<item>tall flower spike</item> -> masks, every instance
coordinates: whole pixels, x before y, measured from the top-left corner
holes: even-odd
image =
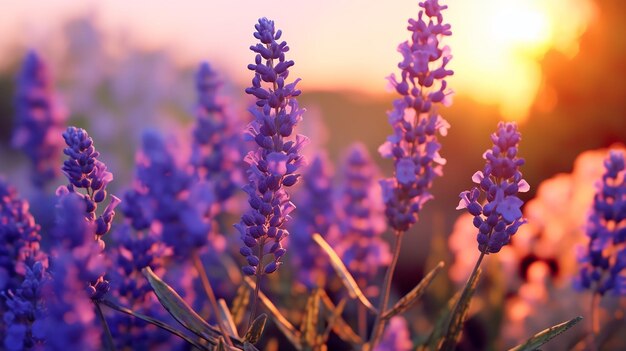
[[[338,215],[338,233],[329,239],[337,253],[360,285],[366,284],[374,280],[380,268],[388,265],[391,261],[391,253],[388,244],[380,237],[386,229],[384,210],[384,205],[380,199],[380,189],[376,183],[379,173],[367,150],[363,144],[358,143],[351,146],[344,162],[345,166],[343,183],[341,187],[340,197],[335,208]]]
[[[412,34],[410,41],[406,41],[399,45],[398,50],[404,58],[397,66],[401,69],[399,80],[393,73],[389,78],[390,83],[401,96],[393,102],[393,109],[388,113],[389,121],[393,128],[393,133],[378,150],[383,157],[393,159],[395,168],[394,177],[382,180],[387,217],[390,225],[397,231],[406,231],[417,221],[418,215],[424,203],[433,198],[429,191],[434,179],[442,174],[441,168],[445,161],[439,154],[441,146],[437,140],[437,133],[446,136],[449,125],[438,113],[438,105],[449,103],[452,92],[447,87],[446,77],[451,76],[454,72],[446,68],[451,58],[449,47],[440,45],[440,40],[451,35],[449,24],[444,23],[441,11],[447,8],[438,4],[438,0],[426,0],[418,5],[424,9],[419,12],[417,20],[410,19],[408,29]]]
[[[321,251],[320,247],[313,242],[312,233],[318,233],[327,238],[335,220],[336,215],[334,209],[332,169],[326,153],[321,153],[316,155],[305,171],[303,185],[298,194],[298,203],[307,210],[301,213],[288,224],[291,235],[289,248],[295,250],[295,254],[290,255],[291,262],[297,269],[296,279],[310,290],[319,286],[323,286],[327,275],[329,266],[325,254]]]
[[[624,153],[613,149],[604,163],[606,171],[603,175],[594,198],[593,207],[587,223],[586,233],[589,238],[589,243],[579,256],[580,268],[580,273],[576,281],[576,287],[583,289],[593,289],[601,295],[611,291],[617,295],[626,295],[626,175]]]
[[[207,62],[203,62],[196,74],[197,105],[195,110],[196,122],[193,132],[193,140],[191,160],[196,176],[200,179],[210,181],[218,204],[220,204],[229,199],[243,182],[240,166],[242,154],[239,128],[233,116],[227,113],[223,104],[219,101],[217,92],[221,84],[218,80],[216,73]]]
[[[97,212],[98,204],[104,202],[107,196],[106,186],[114,179],[112,173],[108,172],[105,164],[98,159],[99,154],[95,149],[93,141],[85,130],[69,126],[63,136],[67,145],[63,152],[69,157],[64,161],[62,169],[71,184],[57,188],[58,204],[57,227],[54,234],[67,243],[63,249],[82,253],[74,257],[84,263],[97,259],[101,260],[105,245],[101,237],[109,231],[115,214],[114,210],[121,203],[120,199],[112,195],[109,203],[99,216]],[[104,269],[100,275],[84,274],[88,277],[90,297],[95,300],[101,299],[109,290],[109,282],[104,279]],[[95,238],[99,250],[83,240]],[[78,192],[77,189],[83,189],[85,194]],[[80,210],[84,211],[81,221]]]
[[[29,51],[25,59],[17,83],[17,92],[15,100],[16,116],[15,127],[12,139],[12,145],[16,148],[22,150],[31,160],[34,168],[33,177],[33,183],[39,187],[44,187],[46,183],[54,179],[58,172],[59,155],[64,143],[59,137],[64,127],[65,115],[56,102],[53,96],[53,91],[47,67],[34,51]]]
[[[523,179],[519,167],[524,164],[524,159],[517,157],[518,145],[521,139],[521,135],[517,130],[517,124],[500,122],[496,133],[490,135],[494,146],[483,154],[486,164],[483,170],[475,173],[472,177],[473,182],[479,185],[459,195],[461,199],[457,209],[467,208],[468,212],[474,216],[473,224],[478,230],[477,240],[479,249],[483,254],[498,253],[502,247],[510,242],[510,238],[515,234],[520,226],[526,222],[522,217],[521,207],[524,202],[516,196],[520,192],[527,192],[530,188],[529,184]],[[485,195],[486,202],[483,207],[479,202],[482,194]]]
[[[249,125],[247,135],[257,143],[258,148],[248,153],[244,160],[249,164],[249,183],[243,188],[248,194],[251,208],[242,217],[241,222],[235,225],[240,233],[243,244],[240,253],[246,257],[248,264],[242,268],[246,275],[255,275],[260,266],[259,274],[268,274],[274,272],[281,264],[280,260],[286,251],[280,243],[289,234],[284,225],[290,218],[289,214],[295,208],[285,188],[295,185],[300,176],[296,171],[305,163],[300,151],[307,141],[306,137],[298,135],[293,139],[292,134],[304,111],[298,107],[296,98],[301,92],[295,88],[299,78],[291,83],[285,83],[289,73],[288,68],[294,65],[294,61],[285,61],[285,54],[289,49],[286,42],[277,42],[281,36],[281,30],[275,31],[274,22],[262,17],[255,26],[256,30],[254,36],[261,42],[249,48],[256,54],[255,63],[247,67],[255,73],[251,86],[245,91],[257,98],[256,107],[250,110],[256,119]],[[273,254],[273,259],[268,264],[262,263],[264,254]],[[265,246],[268,241],[274,241],[268,251]],[[267,89],[262,83],[268,83]]]

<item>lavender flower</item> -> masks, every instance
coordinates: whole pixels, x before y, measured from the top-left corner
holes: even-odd
[[[40,227],[35,222],[33,217],[29,211],[29,206],[28,202],[19,198],[15,189],[7,184],[4,180],[0,179],[0,291],[9,289],[14,290],[19,287],[26,272],[26,267],[31,266],[36,261],[41,261],[47,268],[47,255],[40,248],[41,235],[39,233]]]
[[[115,214],[114,210],[120,202],[120,199],[112,195],[109,203],[99,216],[96,212],[98,204],[103,202],[107,196],[106,186],[113,180],[113,175],[107,171],[106,165],[96,158],[100,155],[93,145],[93,141],[84,129],[69,126],[63,136],[67,145],[63,152],[69,157],[64,161],[62,169],[71,184],[57,188],[58,203],[57,222],[54,233],[58,240],[63,241],[60,252],[71,251],[77,266],[93,264],[85,267],[101,267],[93,263],[93,260],[101,260],[105,244],[100,237],[110,230],[112,220]],[[99,273],[94,275],[93,270],[82,268],[78,270],[85,282],[89,282],[88,290],[91,298],[95,300],[101,299],[109,289],[109,282],[104,279],[104,269],[97,269]],[[85,191],[84,195],[76,190],[81,188]],[[95,246],[91,242],[95,238]]]
[[[211,182],[216,199],[219,204],[230,198],[243,182],[239,165],[241,161],[241,141],[238,125],[234,124],[233,116],[226,113],[224,105],[218,101],[217,91],[221,84],[217,79],[217,74],[213,71],[208,63],[203,62],[196,75],[196,89],[198,96],[196,111],[196,123],[193,133],[193,140],[191,160],[197,177]]]
[[[43,345],[45,341],[45,337],[42,332],[41,325],[47,314],[45,299],[43,295],[43,286],[49,282],[50,276],[41,261],[34,261],[31,266],[26,266],[26,270],[24,278],[19,288],[14,291],[9,291],[3,294],[6,301],[6,310],[3,314],[3,320],[7,328],[4,340],[4,347],[8,350],[28,350]]]
[[[298,269],[297,280],[309,289],[324,285],[325,279],[329,266],[326,257],[317,244],[312,241],[312,233],[319,233],[326,238],[335,221],[335,216],[332,177],[332,170],[326,153],[319,153],[305,171],[303,187],[300,191],[299,203],[308,210],[302,213],[289,223],[289,230],[291,234],[290,247],[296,250],[296,254],[291,255],[292,262]]]
[[[43,341],[39,335],[33,335],[33,324],[40,322],[45,314],[45,308],[41,292],[41,286],[49,278],[46,270],[48,263],[48,256],[40,248],[40,241],[39,228],[29,211],[29,204],[18,197],[15,189],[7,185],[4,181],[0,179],[0,293],[4,298],[0,299],[0,312],[3,316],[4,324],[0,326],[0,337],[6,350],[15,350],[30,349]]]
[[[441,167],[446,162],[439,154],[440,145],[437,140],[437,132],[445,137],[449,125],[438,113],[438,104],[448,105],[452,93],[447,87],[446,78],[454,73],[446,68],[451,58],[448,46],[441,47],[440,40],[446,36],[451,36],[450,25],[443,22],[441,11],[447,8],[438,4],[438,0],[426,0],[418,5],[424,9],[419,12],[417,20],[410,19],[408,29],[412,34],[411,41],[406,41],[399,45],[398,50],[403,56],[403,60],[397,66],[402,70],[399,82],[393,73],[389,78],[390,83],[402,97],[393,102],[394,108],[388,113],[389,121],[393,128],[393,133],[379,149],[382,157],[394,159],[395,168],[394,177],[382,180],[383,194],[386,206],[386,214],[390,225],[397,231],[406,231],[417,221],[418,215],[424,203],[433,198],[429,191],[434,179],[442,174]]]
[[[169,314],[165,313],[161,305],[155,297],[150,286],[140,271],[145,267],[149,267],[161,276],[164,272],[164,260],[172,256],[171,249],[161,242],[158,235],[153,232],[138,232],[134,236],[129,225],[117,226],[113,234],[114,238],[118,244],[112,254],[115,268],[111,273],[112,279],[112,294],[122,305],[130,308],[135,311],[163,320],[168,318]],[[171,350],[179,346],[182,341],[173,335],[143,321],[117,312],[108,321],[116,346],[120,349],[154,349],[158,347],[166,347]]]
[[[38,187],[42,188],[58,174],[58,166],[60,151],[63,147],[59,135],[64,127],[65,115],[60,109],[53,96],[53,91],[47,67],[34,51],[29,51],[25,59],[17,83],[17,93],[15,101],[16,115],[15,127],[11,144],[16,148],[22,150],[30,159],[33,165],[33,183]]]
[[[483,170],[475,173],[471,178],[478,186],[463,192],[459,195],[461,199],[457,209],[467,208],[468,212],[474,216],[473,224],[479,231],[477,237],[479,251],[486,254],[499,252],[502,247],[510,242],[510,238],[515,234],[520,226],[526,222],[522,217],[521,207],[524,202],[517,197],[517,193],[529,191],[530,187],[522,177],[519,167],[524,164],[524,159],[517,157],[518,145],[521,139],[521,135],[517,130],[517,124],[500,122],[496,133],[490,135],[494,146],[483,154],[486,164]],[[487,203],[482,207],[478,201],[484,192]]]
[[[580,272],[575,285],[580,289],[592,289],[601,295],[611,291],[617,295],[626,295],[626,276],[624,272],[626,265],[626,248],[624,244],[626,240],[626,176],[624,155],[621,151],[611,150],[609,156],[604,162],[605,172],[594,196],[593,208],[587,222],[586,233],[589,238],[589,243],[579,256]]]
[[[114,210],[120,202],[120,199],[112,195],[110,203],[104,210],[100,216],[96,216],[97,204],[103,202],[107,195],[106,187],[113,179],[113,175],[107,171],[106,165],[96,158],[100,155],[93,145],[93,141],[84,129],[69,126],[63,136],[67,145],[63,152],[70,158],[64,161],[62,169],[70,182],[66,187],[62,187],[57,190],[57,194],[70,193],[75,193],[85,201],[86,205],[86,215],[87,220],[95,222],[96,226],[96,234],[98,238],[110,230],[112,220],[115,213]],[[75,188],[81,188],[85,190],[86,194],[76,193]]]
[[[389,324],[386,328],[380,343],[374,347],[374,351],[407,351],[413,349],[413,344],[410,338],[410,335],[406,319],[400,316],[396,316],[390,319]]]
[[[142,137],[142,148],[137,157],[136,183],[133,189],[126,193],[122,210],[129,219],[136,230],[153,229],[161,239],[174,250],[174,254],[178,257],[188,257],[193,250],[206,248],[209,244],[213,252],[220,253],[225,246],[223,237],[216,235],[211,235],[211,227],[210,208],[214,201],[214,197],[208,186],[201,181],[195,181],[192,174],[177,164],[176,156],[171,147],[159,133],[153,130],[146,130]]]
[[[297,123],[301,120],[304,111],[298,107],[296,98],[301,92],[295,88],[299,79],[286,85],[289,69],[295,62],[285,60],[285,54],[289,49],[285,41],[277,43],[283,33],[279,30],[275,31],[274,22],[262,17],[258,22],[254,36],[261,42],[249,48],[256,54],[255,63],[247,67],[255,73],[251,86],[245,92],[257,97],[256,108],[250,110],[256,119],[248,126],[248,136],[258,144],[258,148],[248,153],[244,160],[249,164],[249,183],[243,188],[249,196],[250,210],[243,215],[241,222],[235,225],[239,231],[244,245],[239,252],[247,259],[248,265],[243,267],[243,272],[248,275],[256,275],[266,253],[273,254],[273,260],[263,266],[258,274],[268,274],[274,272],[281,264],[280,259],[286,252],[280,241],[289,234],[284,225],[290,218],[289,213],[295,208],[285,188],[296,184],[300,176],[296,171],[305,161],[300,151],[308,139],[301,135],[296,135],[295,140],[289,140]],[[265,244],[270,240],[274,241],[269,250],[265,250]],[[268,83],[269,87],[263,87],[262,82]]]
[[[380,267],[388,265],[391,261],[391,254],[388,244],[380,237],[386,228],[384,213],[384,205],[380,200],[380,189],[375,182],[378,178],[379,172],[363,144],[358,143],[352,145],[349,150],[345,162],[344,179],[337,208],[339,232],[336,236],[329,239],[334,248],[354,277],[359,284],[370,282],[375,278]]]

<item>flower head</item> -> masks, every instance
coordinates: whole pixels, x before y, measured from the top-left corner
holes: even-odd
[[[376,276],[380,267],[388,265],[391,261],[391,254],[388,244],[380,237],[386,228],[384,213],[384,205],[380,199],[380,189],[376,183],[379,171],[364,145],[358,143],[351,146],[345,160],[344,179],[340,191],[340,197],[335,208],[337,213],[338,234],[328,239],[358,283],[364,284],[373,280]]]
[[[289,229],[291,235],[289,249],[295,251],[295,254],[290,255],[291,261],[297,268],[297,280],[308,288],[312,289],[318,286],[323,286],[329,267],[326,257],[318,245],[313,242],[312,233],[318,233],[326,238],[335,222],[336,216],[334,206],[332,170],[328,156],[324,153],[319,153],[307,168],[303,177],[303,186],[298,194],[298,201],[305,210],[290,222]]]
[[[626,184],[626,175],[624,153],[613,149],[604,163],[605,171],[594,198],[593,207],[587,223],[586,233],[589,238],[589,242],[586,248],[582,250],[579,256],[580,268],[580,273],[576,281],[577,288],[592,289],[602,295],[612,290],[617,295],[626,295]]]
[[[479,231],[477,238],[479,251],[486,254],[499,252],[501,248],[509,243],[511,238],[526,221],[522,216],[521,208],[523,201],[516,196],[520,192],[527,192],[530,188],[528,184],[522,177],[519,167],[524,164],[524,159],[517,157],[518,147],[521,137],[515,123],[506,123],[500,122],[496,133],[490,135],[494,146],[483,154],[486,164],[483,170],[475,173],[471,179],[479,186],[463,192],[459,195],[461,199],[457,209],[467,208],[468,212],[474,217],[473,224]],[[486,202],[483,206],[479,202],[482,194],[485,194]]]
[[[249,152],[244,160],[249,165],[248,174],[248,184],[243,188],[249,196],[250,209],[242,217],[241,222],[235,225],[239,232],[244,245],[239,252],[246,258],[248,264],[243,267],[243,272],[248,275],[273,273],[280,265],[280,260],[286,251],[281,244],[282,239],[289,235],[285,225],[290,218],[289,214],[295,208],[286,189],[296,183],[300,176],[297,172],[305,161],[300,151],[307,141],[306,137],[298,135],[293,139],[292,134],[304,111],[298,107],[296,97],[301,94],[295,87],[299,79],[291,83],[285,83],[289,73],[288,68],[293,66],[294,62],[285,60],[285,54],[289,49],[285,41],[279,42],[282,32],[274,29],[274,22],[262,17],[258,22],[254,36],[261,42],[249,48],[256,53],[255,63],[247,67],[255,73],[251,86],[245,91],[257,98],[256,107],[250,110],[256,119],[248,126],[248,137],[257,143],[257,149]],[[262,262],[264,254],[271,254],[274,258],[268,263]],[[264,246],[267,241],[275,242],[268,249]]]
[[[449,103],[452,92],[448,88],[445,78],[454,73],[446,67],[451,59],[448,47],[442,47],[439,40],[451,34],[449,24],[444,23],[441,11],[447,8],[438,4],[438,0],[427,0],[418,4],[423,9],[419,12],[417,20],[410,19],[408,29],[412,33],[411,40],[399,45],[398,50],[403,56],[403,60],[397,66],[402,70],[399,78],[392,74],[389,78],[390,83],[401,96],[393,102],[393,108],[388,114],[394,132],[378,150],[383,157],[393,159],[395,166],[395,176],[381,181],[386,207],[386,214],[390,225],[397,231],[406,231],[415,223],[424,203],[433,198],[429,191],[434,179],[442,174],[441,168],[445,161],[439,154],[440,145],[437,140],[437,134],[446,135],[449,125],[438,113],[438,105]]]
[[[197,105],[195,110],[196,122],[193,132],[193,139],[191,161],[194,167],[194,174],[200,179],[210,181],[217,201],[220,204],[231,197],[243,182],[243,176],[239,170],[242,156],[242,141],[240,136],[239,127],[233,115],[228,113],[223,103],[219,101],[217,92],[221,84],[217,78],[217,74],[207,62],[203,62],[196,74]]]
[[[25,59],[17,83],[17,93],[15,101],[16,119],[12,142],[14,147],[23,151],[30,158],[34,168],[33,181],[36,186],[42,187],[58,175],[58,162],[63,143],[59,136],[63,130],[66,117],[54,97],[48,70],[45,64],[34,51],[29,51]]]

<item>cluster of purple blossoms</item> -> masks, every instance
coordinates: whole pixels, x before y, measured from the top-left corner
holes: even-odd
[[[197,105],[195,110],[196,124],[193,133],[193,140],[191,160],[197,177],[211,182],[217,203],[220,204],[232,197],[243,182],[243,177],[240,171],[240,166],[242,155],[241,145],[242,145],[239,129],[232,116],[225,111],[225,106],[218,101],[217,91],[221,84],[217,79],[217,75],[208,63],[204,61],[196,74]]]
[[[116,207],[120,204],[120,199],[111,194],[109,203],[99,216],[97,212],[98,205],[106,200],[107,196],[106,186],[113,180],[113,175],[107,171],[106,165],[96,158],[100,155],[95,149],[92,139],[85,130],[69,126],[63,136],[67,145],[63,152],[69,157],[64,161],[62,169],[71,184],[57,188],[60,212],[57,216],[57,227],[55,231],[55,235],[66,242],[65,246],[61,245],[61,250],[80,251],[75,257],[84,263],[96,258],[88,256],[93,255],[100,257],[105,246],[104,241],[100,238],[110,230]],[[104,279],[102,272],[100,276],[90,278],[90,296],[96,300],[101,299],[109,289],[109,282]],[[88,240],[95,240],[100,250],[94,248]],[[77,189],[83,189],[85,193],[78,192]],[[77,212],[81,207],[84,213]],[[71,230],[72,236],[66,233]]]
[[[46,66],[35,52],[30,51],[25,58],[17,83],[17,92],[15,101],[16,119],[12,142],[14,147],[23,151],[31,160],[33,164],[33,183],[39,187],[44,187],[46,183],[54,179],[58,173],[58,164],[63,144],[59,136],[64,128],[65,120],[65,115],[54,100],[49,74]]]
[[[588,220],[586,231],[589,241],[587,248],[579,256],[579,261],[581,265],[580,273],[575,284],[579,289],[592,289],[602,295],[612,290],[616,295],[626,295],[626,185],[626,175],[624,153],[612,150],[604,163],[606,170],[602,177],[602,181],[598,188],[594,198],[593,208]]]
[[[441,147],[437,140],[437,132],[445,137],[449,125],[438,113],[436,105],[441,104],[448,104],[452,93],[447,87],[446,77],[451,76],[454,72],[446,68],[451,58],[448,46],[441,48],[440,41],[443,37],[451,35],[449,24],[444,23],[441,11],[447,8],[438,4],[438,0],[427,0],[418,4],[424,9],[419,12],[418,20],[410,19],[408,29],[412,34],[411,41],[406,41],[399,45],[398,50],[403,56],[403,60],[397,66],[402,70],[399,81],[393,73],[389,78],[392,85],[402,97],[394,101],[392,110],[388,113],[389,121],[393,128],[393,133],[379,149],[381,156],[394,159],[395,177],[382,180],[383,195],[386,206],[386,213],[390,226],[397,231],[406,231],[417,221],[418,215],[424,203],[433,198],[429,191],[434,179],[442,174],[441,167],[446,161],[438,154]]]
[[[472,177],[473,182],[479,185],[470,190],[463,192],[459,195],[461,199],[457,209],[467,208],[468,212],[474,217],[473,224],[478,230],[477,240],[480,252],[487,254],[499,252],[503,246],[508,244],[511,238],[526,220],[522,218],[521,208],[523,201],[516,196],[520,192],[527,192],[530,188],[529,184],[523,179],[519,167],[524,164],[524,159],[518,157],[518,146],[522,135],[518,132],[516,123],[508,123],[500,122],[496,133],[490,135],[494,146],[483,154],[486,164],[483,170],[475,173]],[[486,203],[482,207],[479,201],[484,192]]]
[[[140,271],[144,268],[149,267],[161,277],[164,273],[164,260],[172,255],[171,249],[161,242],[157,234],[153,232],[141,232],[133,233],[129,224],[117,226],[112,235],[117,245],[111,255],[115,269],[109,273],[112,279],[111,288],[111,295],[122,305],[140,313],[162,320],[167,320],[169,316],[155,297],[149,284]],[[121,313],[117,313],[107,319],[114,340],[118,349],[154,349],[158,347],[174,350],[181,344],[182,340],[171,334],[141,320]]]
[[[335,208],[337,212],[338,234],[328,239],[358,283],[362,285],[372,281],[376,276],[380,267],[388,265],[391,261],[391,254],[388,244],[380,237],[386,229],[384,210],[384,205],[380,200],[380,189],[376,183],[380,173],[363,144],[358,143],[351,146],[345,160],[344,178],[339,199]]]
[[[334,207],[333,176],[329,160],[325,153],[320,153],[314,157],[311,163],[307,168],[303,177],[303,186],[299,193],[298,203],[307,210],[299,214],[289,225],[291,236],[289,246],[298,253],[291,255],[291,261],[298,271],[296,279],[310,290],[320,286],[324,286],[325,278],[328,272],[328,260],[317,244],[312,241],[312,233],[318,233],[324,237],[327,237],[336,219]]]
[[[101,244],[96,239],[96,222],[85,220],[87,209],[87,203],[76,191],[59,195],[56,212],[56,224],[51,233],[54,244],[51,253],[51,283],[44,287],[44,293],[48,302],[48,315],[42,322],[47,348],[51,350],[85,350],[98,349],[100,345],[102,327],[96,320],[93,301],[103,298],[109,289],[109,282],[104,279],[107,264]]]
[[[211,225],[210,210],[215,198],[210,187],[203,181],[195,180],[192,174],[177,163],[176,155],[171,146],[159,132],[152,130],[147,130],[143,133],[141,151],[137,156],[137,164],[135,184],[133,188],[125,193],[122,210],[126,217],[130,219],[132,227],[138,231],[148,230],[153,232],[166,244],[171,247],[177,257],[189,257],[194,250],[201,250],[210,245],[214,252],[222,252],[225,244],[224,239],[220,236],[210,237]]]
[[[304,164],[304,157],[299,153],[309,139],[297,134],[295,140],[289,140],[297,123],[301,120],[304,111],[298,107],[296,98],[301,92],[295,88],[299,79],[286,85],[289,69],[295,62],[285,60],[285,54],[289,49],[285,41],[278,43],[282,33],[274,29],[274,22],[262,17],[255,26],[256,30],[254,36],[261,42],[249,48],[256,54],[255,63],[247,67],[255,73],[251,86],[245,91],[257,98],[256,107],[250,110],[255,119],[249,126],[247,135],[257,143],[258,148],[248,153],[244,160],[249,164],[249,183],[243,187],[249,197],[250,209],[242,217],[241,222],[235,225],[239,231],[244,244],[239,252],[247,258],[247,265],[243,267],[243,272],[248,275],[273,273],[281,264],[280,260],[286,251],[281,244],[281,240],[289,235],[284,225],[290,218],[289,214],[295,208],[285,188],[296,184],[300,176],[296,171]],[[273,260],[265,265],[262,261],[265,254],[273,254]],[[267,251],[265,247],[268,240],[274,242]],[[269,84],[266,89],[262,84],[263,82]]]
[[[0,328],[0,337],[6,350],[16,350],[31,349],[45,341],[38,326],[46,313],[42,287],[49,279],[47,254],[40,250],[40,241],[39,228],[29,211],[28,202],[18,198],[16,191],[0,179],[0,296],[0,311],[4,323]]]

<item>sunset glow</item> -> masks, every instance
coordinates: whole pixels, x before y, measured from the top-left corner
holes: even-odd
[[[454,59],[451,66],[456,72],[450,84],[459,96],[466,96],[483,103],[497,105],[505,119],[523,119],[536,95],[541,81],[539,62],[548,50],[555,49],[573,57],[577,49],[577,40],[594,14],[588,0],[547,0],[478,0],[456,3],[446,12],[455,35],[449,41]],[[58,0],[43,4],[33,1],[5,4],[0,19],[4,32],[21,27],[20,38],[5,37],[0,44],[6,49],[12,39],[39,46],[59,27],[62,20],[85,12],[93,13],[100,26],[117,37],[123,37],[147,48],[168,48],[181,63],[193,64],[202,59],[207,59],[221,67],[241,84],[248,83],[238,67],[245,67],[250,55],[235,43],[251,42],[248,24],[267,13],[247,0],[241,4],[192,2],[183,7],[172,8],[172,3],[163,1],[136,1],[131,4],[121,1],[76,3],[70,0]],[[289,36],[293,53],[299,60],[298,72],[303,78],[303,88],[319,90],[358,90],[372,95],[383,92],[386,86],[384,78],[395,71],[400,56],[394,48],[406,38],[406,19],[417,11],[417,1],[402,0],[394,4],[393,11],[383,2],[334,2],[325,0],[317,3],[299,3],[297,11],[280,5],[281,1],[268,1],[267,8],[272,8],[272,15],[285,29]]]

